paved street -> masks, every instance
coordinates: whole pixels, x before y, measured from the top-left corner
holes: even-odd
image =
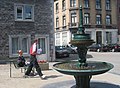
[[[37,76],[30,78],[23,78],[24,73],[21,73],[20,70],[14,68],[13,64],[12,67],[12,78],[9,77],[9,64],[0,64],[0,73],[1,71],[0,78],[0,88],[75,88],[75,81],[73,76],[69,75],[62,74],[58,72],[53,69],[52,68],[53,64],[58,63],[56,62],[50,62],[49,64],[49,68],[50,70],[43,71],[43,74],[47,75],[47,79],[46,80],[42,80]],[[91,88],[120,88],[120,65],[119,67],[120,59],[120,53],[104,52],[106,53],[101,52],[97,53],[98,52],[88,52],[87,58],[89,59],[87,60],[102,61],[109,62],[113,64],[114,64],[114,68],[110,71],[103,74],[93,76],[91,80]],[[74,61],[77,57],[77,55],[70,55],[70,58],[62,58],[58,60],[60,61],[69,60],[73,59]]]

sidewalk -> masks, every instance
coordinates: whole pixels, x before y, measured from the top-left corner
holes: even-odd
[[[12,78],[9,77],[9,64],[0,64],[0,88],[75,88],[75,81],[73,76],[69,75],[62,74],[52,69],[52,65],[56,63],[55,62],[50,62],[50,68],[49,66],[50,70],[43,71],[43,75],[44,73],[47,77],[47,79],[46,80],[42,80],[38,77],[40,76],[36,76],[33,78],[23,78],[24,73],[22,73],[21,74],[20,69],[15,69],[13,65],[12,68]],[[91,88],[120,88],[120,75],[110,74],[112,73],[107,72],[106,73],[99,75],[95,75],[91,80]]]

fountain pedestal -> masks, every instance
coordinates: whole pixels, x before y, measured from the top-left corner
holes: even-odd
[[[89,76],[85,75],[85,76],[74,75],[76,83],[76,88],[90,88],[90,82],[91,76],[87,75]]]

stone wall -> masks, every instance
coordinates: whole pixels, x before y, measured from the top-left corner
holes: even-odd
[[[54,34],[53,36],[54,31],[53,26],[53,4],[52,0],[0,0],[0,59],[9,57],[9,35],[25,34],[29,34],[33,36],[33,38],[35,34],[46,34],[50,35],[50,42],[50,46],[53,46],[54,44],[51,40],[55,39],[54,38]],[[34,5],[34,22],[20,21],[15,21],[14,6],[15,3],[20,4],[29,4]],[[51,49],[50,50],[51,52]]]

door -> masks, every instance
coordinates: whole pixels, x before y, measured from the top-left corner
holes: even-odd
[[[102,44],[102,32],[101,31],[97,31],[96,34],[96,43],[98,44]]]
[[[48,38],[46,37],[39,37],[38,39],[38,43],[37,48],[40,49],[41,47],[42,51],[40,55],[37,55],[37,59],[40,60],[49,60],[47,59],[49,55],[48,46],[49,48],[48,44],[49,46],[48,42]]]

